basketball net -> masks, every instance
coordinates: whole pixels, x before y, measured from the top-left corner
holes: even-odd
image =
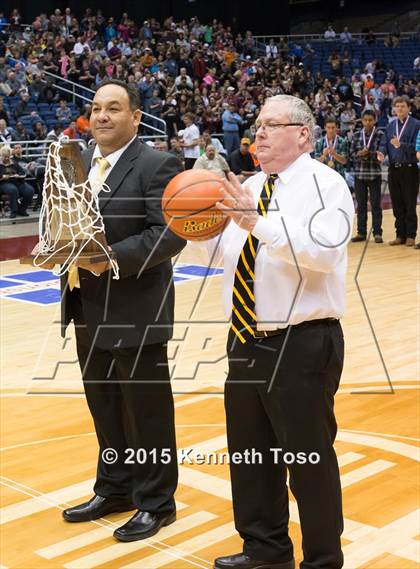
[[[61,164],[60,149],[65,141],[51,142],[47,161],[45,175],[44,192],[39,221],[39,234],[40,238],[33,263],[40,268],[43,263],[54,262],[54,256],[58,254],[65,254],[65,258],[52,272],[58,276],[64,275],[75,262],[79,254],[90,244],[95,243],[98,251],[102,250],[110,263],[114,279],[119,279],[119,269],[116,260],[112,259],[109,251],[97,237],[105,233],[104,223],[100,213],[98,195],[100,190],[110,192],[109,187],[104,184],[98,184],[94,183],[92,188],[89,179],[80,184],[70,183],[66,177]]]

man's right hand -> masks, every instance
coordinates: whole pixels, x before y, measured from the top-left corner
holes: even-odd
[[[377,152],[377,157],[380,162],[383,162],[385,160],[385,156],[382,152],[378,151]]]

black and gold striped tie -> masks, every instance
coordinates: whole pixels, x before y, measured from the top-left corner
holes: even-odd
[[[232,319],[231,328],[243,344],[250,338],[254,336],[254,332],[256,329],[257,321],[255,309],[254,284],[255,276],[255,262],[259,240],[249,232],[243,248],[241,251],[235,273],[233,293]],[[258,206],[257,210],[260,215],[266,217],[274,187],[274,183],[278,176],[277,174],[271,174],[266,180],[258,202]]]

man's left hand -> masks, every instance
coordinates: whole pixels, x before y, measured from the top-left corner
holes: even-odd
[[[219,201],[216,205],[218,209],[233,219],[236,224],[243,229],[249,232],[253,230],[258,220],[259,216],[254,201],[253,193],[247,188],[241,185],[237,177],[232,172],[228,172],[228,179],[223,181],[222,193],[224,197],[223,203]]]

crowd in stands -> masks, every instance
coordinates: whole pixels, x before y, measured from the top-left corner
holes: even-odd
[[[162,23],[153,18],[137,23],[125,12],[119,20],[88,8],[80,19],[68,7],[63,11],[56,9],[52,15],[40,14],[29,26],[23,26],[24,19],[16,8],[9,17],[0,12],[0,144],[18,141],[56,139],[63,135],[90,141],[89,124],[90,104],[59,89],[61,77],[80,85],[78,92],[91,100],[92,90],[106,78],[115,78],[135,85],[140,94],[145,123],[158,130],[142,127],[141,134],[156,134],[166,124],[167,140],[149,140],[158,150],[169,150],[180,157],[188,169],[199,159],[202,165],[217,159],[217,170],[224,172],[227,166],[244,179],[258,167],[254,143],[256,118],[265,99],[273,95],[288,94],[302,97],[313,111],[317,125],[315,153],[323,153],[324,133],[332,129],[340,135],[340,147],[335,150],[346,159],[326,160],[352,182],[351,171],[354,166],[349,155],[355,133],[361,126],[363,111],[372,111],[376,124],[384,129],[393,118],[393,98],[406,95],[410,102],[412,116],[420,120],[420,54],[413,58],[411,75],[403,75],[376,57],[364,62],[354,55],[355,39],[347,27],[337,33],[331,24],[326,29],[323,42],[329,46],[328,71],[323,73],[314,67],[314,44],[293,42],[285,38],[264,43],[255,40],[251,31],[241,32],[215,19],[204,24],[196,17],[178,22],[171,16]],[[388,49],[399,50],[404,42],[395,30],[381,43]],[[365,30],[356,43],[369,46],[379,41],[371,30]]]

